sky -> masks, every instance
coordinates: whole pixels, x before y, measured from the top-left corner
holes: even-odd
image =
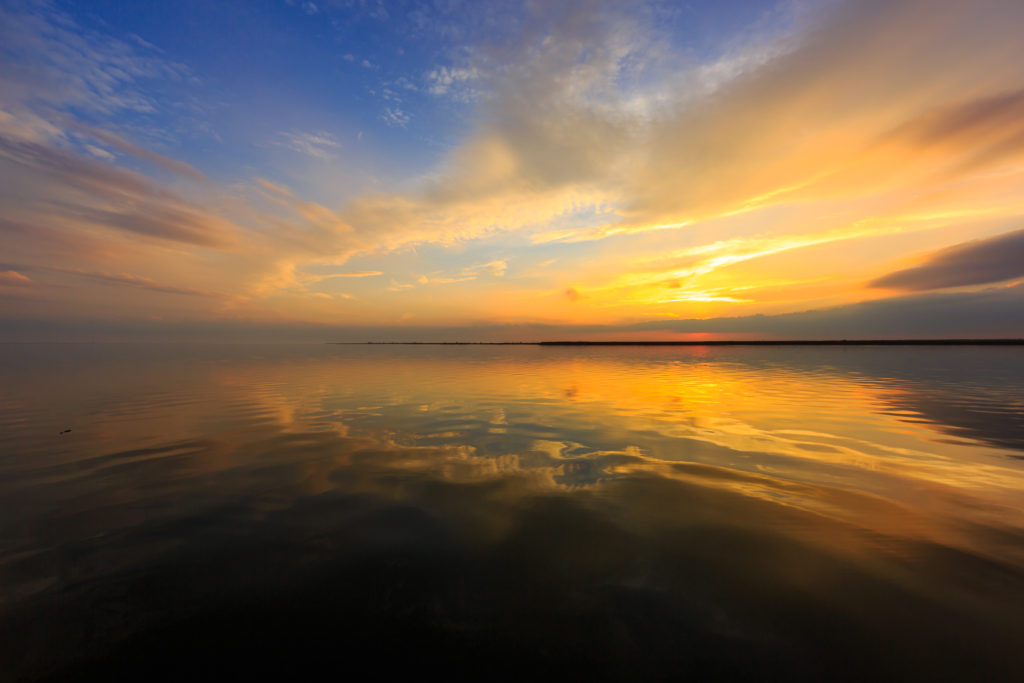
[[[386,0],[181,0],[174,2],[0,0],[0,340],[151,339],[361,341],[531,341],[545,339],[1020,337],[1024,334],[1024,6],[1019,0],[754,0],[673,2]]]

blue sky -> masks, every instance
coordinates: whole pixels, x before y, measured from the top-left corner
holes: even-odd
[[[227,181],[247,164],[256,167],[269,162],[287,165],[282,149],[306,155],[351,154],[391,179],[417,176],[455,146],[480,112],[473,105],[484,85],[465,79],[467,57],[482,46],[516,45],[524,30],[536,31],[540,41],[560,15],[536,3],[426,2],[317,2],[297,0],[212,2],[129,2],[111,1],[28,3],[23,8],[55,18],[85,42],[96,45],[112,40],[123,43],[123,53],[175,66],[175,80],[160,71],[135,83],[153,103],[154,111],[76,111],[84,117],[147,131],[185,161]],[[743,32],[779,17],[774,2],[620,4],[624,9],[656,16],[658,39],[695,59],[714,59],[728,42],[740,40]]]

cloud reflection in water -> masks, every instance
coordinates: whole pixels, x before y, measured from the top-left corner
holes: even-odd
[[[0,462],[0,569],[3,579],[0,658],[16,674],[181,676],[209,657],[214,674],[290,675],[324,667],[342,673],[371,660],[382,677],[433,667],[462,676],[519,677],[537,672],[633,679],[673,673],[759,678],[767,671],[794,678],[997,674],[1018,665],[1024,591],[1024,474],[1012,427],[1022,415],[1011,394],[1024,365],[1017,349],[972,355],[969,349],[543,349],[531,347],[91,347],[18,349],[3,366],[4,439],[12,446]],[[1007,419],[965,422],[959,409],[999,403]]]

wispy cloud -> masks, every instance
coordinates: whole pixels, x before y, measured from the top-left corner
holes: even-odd
[[[454,95],[458,99],[468,101],[474,97],[473,82],[478,80],[481,75],[477,68],[471,66],[467,67],[455,67],[441,66],[428,72],[425,77],[428,92],[433,95]]]
[[[0,287],[22,287],[30,285],[32,283],[31,279],[21,273],[14,270],[6,270],[4,271],[0,271]]]
[[[313,132],[305,132],[290,131],[280,133],[275,144],[315,159],[327,160],[333,157],[336,152],[341,146],[338,140],[331,134],[325,131]]]
[[[504,276],[508,268],[507,260],[502,259],[500,260],[495,260],[482,264],[467,267],[461,271],[465,274],[475,274],[487,273],[495,277],[500,277]]]
[[[421,275],[417,278],[417,282],[422,285],[435,284],[450,284],[471,281],[478,279],[476,275],[468,275],[452,277],[437,277],[435,276],[429,277],[425,275]]]
[[[72,107],[108,114],[121,109],[145,113],[156,111],[159,104],[152,94],[138,86],[143,83],[161,80],[168,82],[183,82],[195,78],[186,66],[169,59],[146,41],[125,40],[82,27],[51,3],[39,2],[0,7],[0,41],[4,44],[8,62],[18,66],[0,71],[0,104],[21,107],[31,103],[57,108]]]
[[[71,130],[80,135],[88,137],[105,146],[193,181],[202,183],[207,180],[203,173],[188,163],[145,148],[131,142],[111,132],[65,119],[63,123]],[[99,157],[111,160],[113,156],[101,149]],[[90,151],[96,154],[95,148],[90,146]]]
[[[211,291],[188,288],[158,283],[151,279],[127,273],[92,272],[88,271],[68,269],[63,269],[62,271],[108,285],[133,287],[160,293],[191,296],[216,297],[223,295]]]
[[[353,271],[351,272],[336,273],[322,276],[322,279],[341,278],[362,278],[378,276],[384,274],[380,271]]]
[[[388,291],[402,291],[414,288],[416,284],[410,283],[400,283],[394,279],[391,279],[389,284]]]
[[[18,174],[20,183],[33,178],[35,183],[20,192],[19,200],[29,200],[34,193],[39,195],[31,209],[44,222],[54,215],[106,228],[113,228],[144,235],[210,247],[222,247],[232,243],[235,229],[229,222],[210,215],[143,176],[127,170],[110,166],[58,148],[26,142],[12,142],[0,138],[0,172],[8,177]]]
[[[389,126],[394,127],[399,127],[404,128],[411,120],[412,116],[407,112],[397,107],[386,107],[380,117],[383,122]]]

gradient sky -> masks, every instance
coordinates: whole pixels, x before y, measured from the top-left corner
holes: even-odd
[[[1024,336],[1024,4],[1018,0],[754,0],[674,2],[503,2],[342,0],[0,1],[0,339],[159,338],[449,339]]]

